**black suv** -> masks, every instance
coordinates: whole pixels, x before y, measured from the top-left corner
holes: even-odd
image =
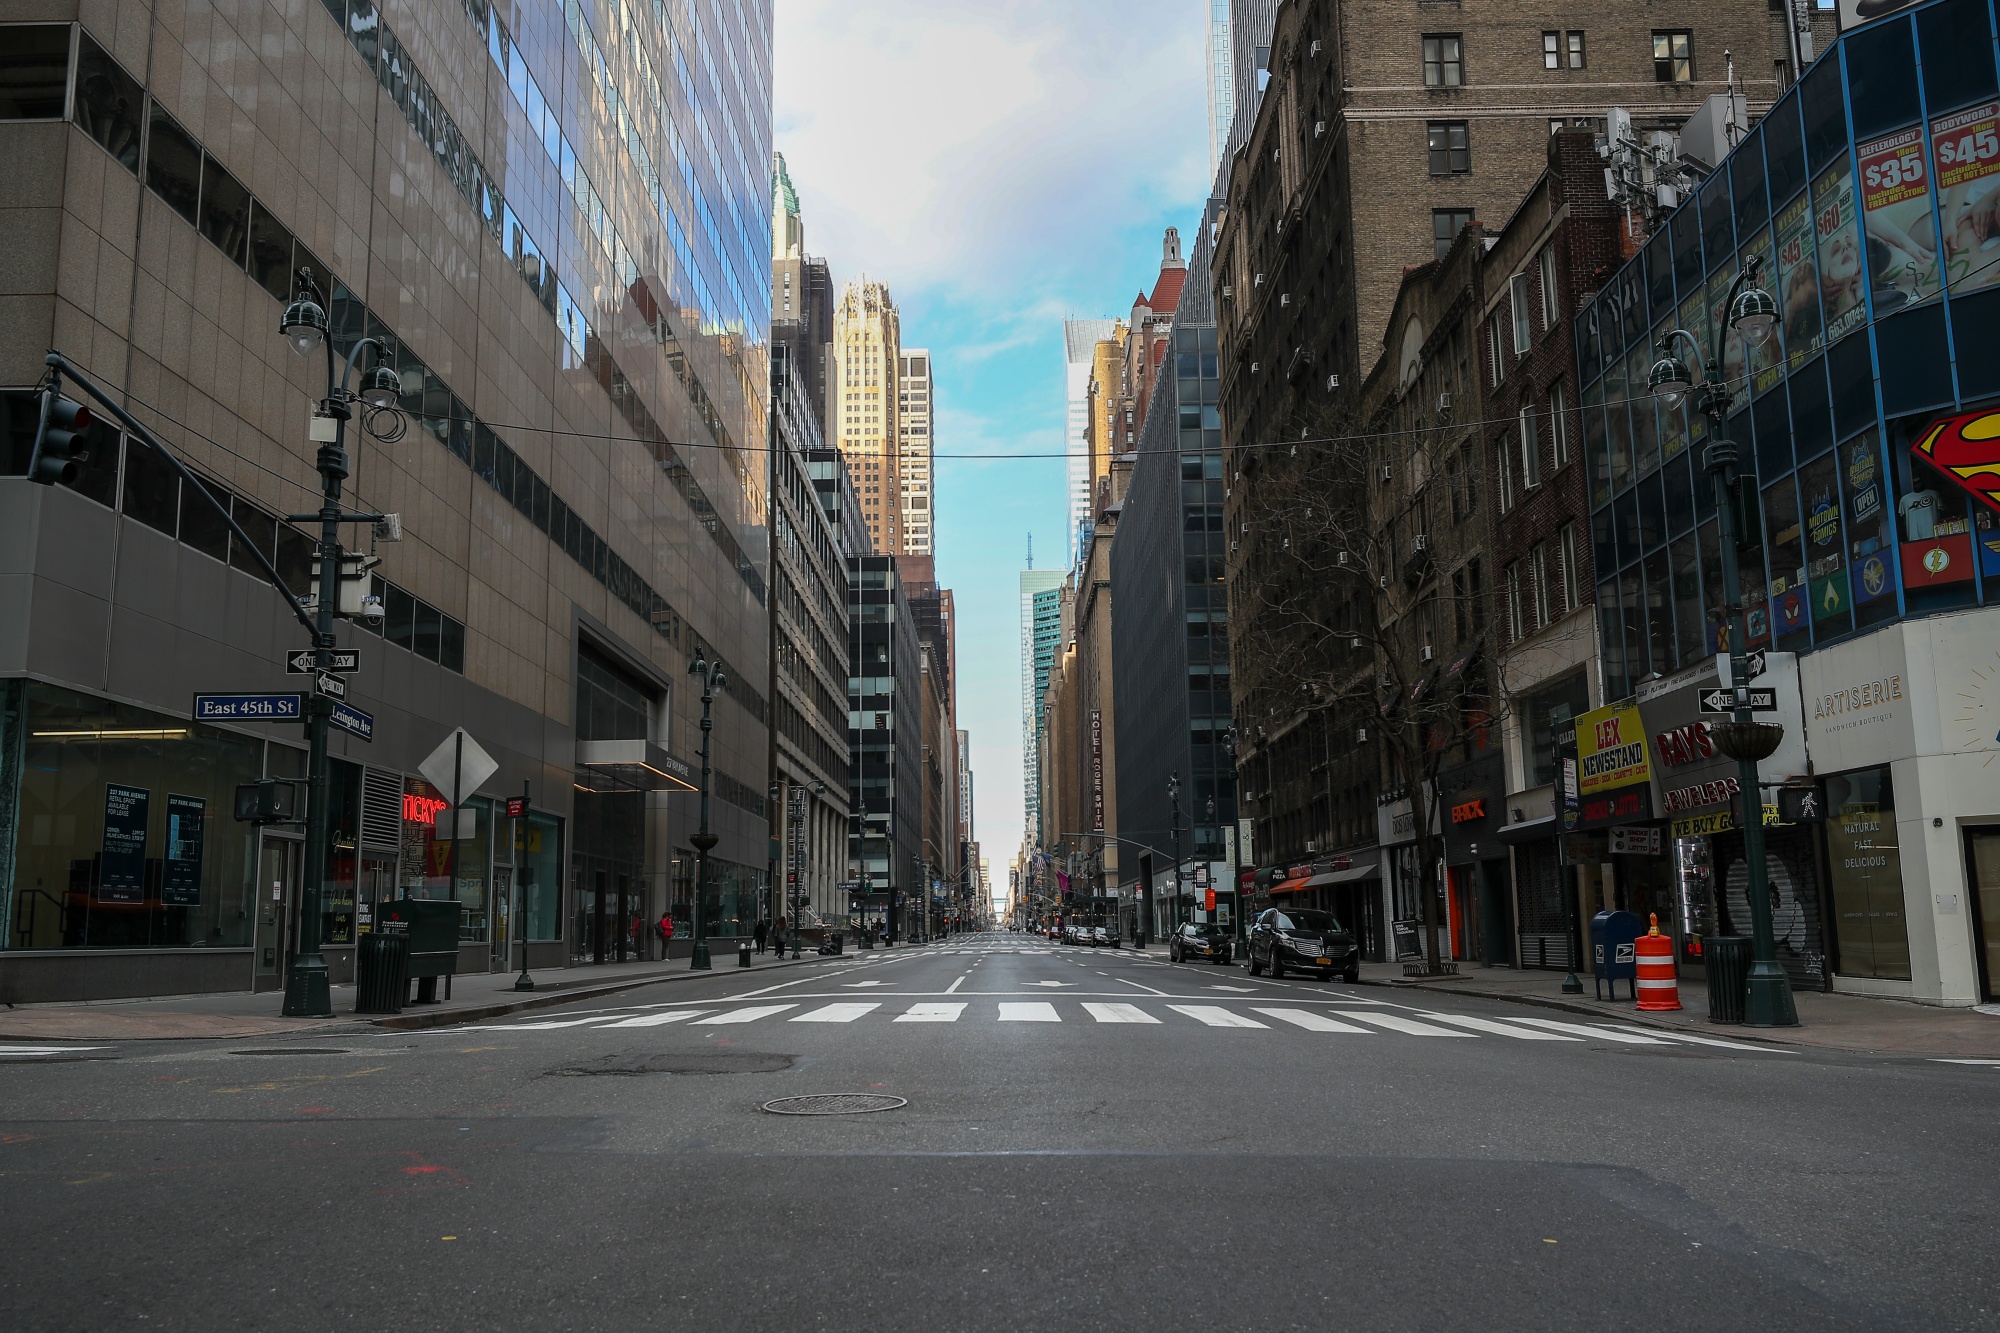
[[[1169,958],[1176,963],[1205,959],[1212,963],[1226,964],[1230,961],[1232,948],[1230,938],[1211,927],[1187,922],[1179,927],[1169,941]]]
[[[1315,972],[1321,981],[1331,980],[1337,970],[1349,984],[1359,980],[1360,954],[1354,940],[1331,913],[1316,910],[1271,908],[1258,917],[1252,929],[1248,945],[1248,964],[1251,975],[1261,975],[1267,967],[1274,979],[1284,977],[1287,968]]]

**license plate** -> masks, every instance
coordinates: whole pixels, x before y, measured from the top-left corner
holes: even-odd
[[[1330,964],[1332,960],[1326,957],[1322,957],[1317,959],[1318,964],[1322,965],[1326,965]]]

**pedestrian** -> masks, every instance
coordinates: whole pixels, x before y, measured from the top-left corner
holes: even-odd
[[[785,946],[784,940],[787,923],[786,919],[782,914],[776,920],[769,937],[774,947],[781,954]]]
[[[753,929],[753,936],[756,954],[764,954],[770,930],[770,924],[766,919],[760,918],[756,923]]]
[[[669,910],[663,909],[662,915],[656,927],[656,932],[661,941],[662,947],[662,959],[668,957],[675,927],[674,921]]]

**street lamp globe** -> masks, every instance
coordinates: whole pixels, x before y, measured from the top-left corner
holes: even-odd
[[[725,689],[728,682],[724,670],[718,665],[715,670],[711,679],[712,688],[717,691]]]
[[[1750,345],[1761,345],[1769,338],[1776,326],[1778,315],[1776,303],[1770,294],[1760,287],[1747,285],[1737,297],[1730,311],[1730,323]]]
[[[1648,378],[1649,391],[1669,410],[1677,409],[1693,389],[1692,374],[1685,362],[1669,352],[1664,354],[1652,366]]]
[[[400,400],[401,381],[396,371],[385,363],[378,363],[362,377],[359,398],[371,408],[384,409],[395,407]]]
[[[705,675],[708,669],[708,665],[704,658],[698,657],[690,664],[689,675]]]
[[[302,296],[288,305],[281,319],[280,331],[298,355],[306,355],[318,349],[324,342],[328,326],[326,313],[317,302]]]

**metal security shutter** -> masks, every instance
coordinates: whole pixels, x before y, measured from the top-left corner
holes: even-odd
[[[1518,845],[1515,856],[1521,959],[1523,967],[1566,970],[1575,966],[1570,954],[1569,925],[1563,899],[1561,870],[1554,838]]]
[[[360,843],[365,848],[394,854],[399,850],[401,838],[403,778],[400,773],[368,767],[364,771]]]

